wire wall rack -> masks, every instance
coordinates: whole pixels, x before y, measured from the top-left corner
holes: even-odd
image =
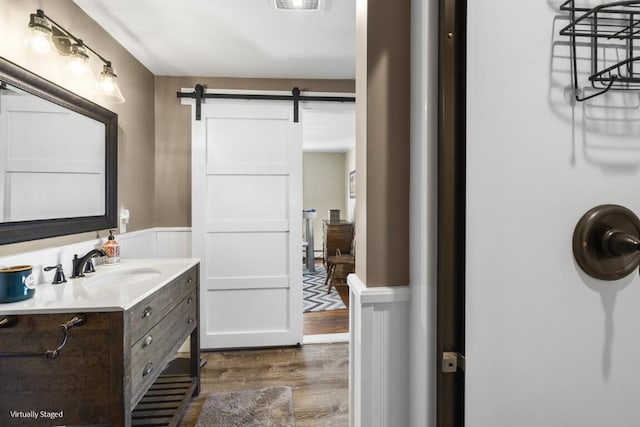
[[[612,90],[640,90],[640,0],[609,2],[592,8],[575,6],[575,0],[567,0],[560,6],[560,10],[569,12],[569,24],[560,30],[560,35],[570,36],[573,87],[576,100],[584,101]],[[578,46],[588,51],[589,71],[588,79],[595,92],[587,96],[581,96],[578,80]]]

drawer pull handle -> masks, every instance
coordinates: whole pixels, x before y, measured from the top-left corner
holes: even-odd
[[[146,307],[143,312],[142,317],[142,318],[146,318],[150,316],[151,316],[152,312],[152,308],[150,307]]]
[[[0,328],[7,328],[14,327],[17,323],[17,316],[9,315],[11,316],[6,316],[0,319]]]
[[[144,377],[151,373],[154,370],[153,363],[148,363],[145,367],[143,371],[142,376]]]
[[[193,323],[194,319],[191,317],[189,317],[187,321],[188,325],[189,324]]]
[[[153,337],[150,335],[145,338],[145,339],[142,346],[144,348],[150,345],[153,341]]]
[[[188,297],[187,302],[189,304],[191,304],[193,302],[193,298],[192,297]]]
[[[193,281],[193,280],[190,276],[187,281],[190,285]]]

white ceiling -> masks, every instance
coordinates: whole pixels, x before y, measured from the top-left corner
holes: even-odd
[[[345,104],[338,106],[332,105],[321,106],[316,104],[315,108],[305,108],[304,105],[302,110],[303,136],[303,151],[308,152],[347,152],[355,143],[355,104]]]
[[[321,0],[320,12],[296,11],[276,11],[273,0],[113,0],[106,1],[86,0],[72,0],[80,7],[155,75],[162,76],[205,76],[228,77],[345,79],[355,79],[355,0]],[[304,109],[303,151],[347,152],[355,142],[355,113],[353,108],[323,109]]]
[[[111,0],[107,1],[73,0],[79,6],[154,74],[162,76],[196,76],[292,78],[355,79],[355,0],[322,0],[322,11],[276,11],[271,0]]]

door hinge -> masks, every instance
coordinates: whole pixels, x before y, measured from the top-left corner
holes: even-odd
[[[455,352],[443,352],[442,357],[442,373],[453,373],[459,370],[464,371],[466,366],[466,361],[465,356],[459,353]]]

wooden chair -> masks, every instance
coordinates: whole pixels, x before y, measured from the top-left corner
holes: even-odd
[[[335,286],[333,281],[339,281],[345,284],[348,274],[355,272],[355,236],[352,241],[351,250],[349,254],[342,254],[339,248],[336,251],[336,255],[327,257],[327,277],[324,284],[328,284],[328,289],[327,293],[330,293],[332,286]]]
[[[337,255],[328,257],[329,270],[327,274],[328,288],[327,293],[330,293],[332,287],[335,281],[340,281],[346,284],[346,279],[349,273],[355,273],[355,257],[350,254],[337,254]]]

